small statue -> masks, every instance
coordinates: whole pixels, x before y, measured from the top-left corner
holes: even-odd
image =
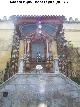
[[[40,52],[38,53],[37,54],[37,62],[41,62],[41,58],[42,60]]]

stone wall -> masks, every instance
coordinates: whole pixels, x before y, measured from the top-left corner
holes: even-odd
[[[72,43],[74,47],[80,47],[80,23],[65,23],[63,24],[64,34],[65,38],[69,41],[71,41],[71,43]]]
[[[76,76],[79,77],[80,75],[80,60],[79,62],[80,58],[80,23],[64,23],[63,26],[65,39],[68,41],[70,41],[70,45],[71,43],[73,45],[73,49],[70,48],[69,50],[72,50],[68,53],[72,54],[70,56],[72,60],[71,59],[72,65],[72,76]],[[78,53],[76,52],[78,51]],[[77,51],[76,50],[77,48]]]
[[[10,21],[1,21],[0,24],[0,82],[4,81],[3,80],[4,72],[4,70],[6,66],[7,61],[9,61],[11,54],[12,43],[13,39],[14,29],[14,24]]]

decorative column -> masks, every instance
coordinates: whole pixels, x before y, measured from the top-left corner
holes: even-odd
[[[26,56],[26,38],[24,41],[24,53]]]
[[[46,39],[47,50],[46,51],[46,57],[49,58],[49,41]]]
[[[19,62],[19,66],[18,73],[23,73],[24,69],[23,70],[24,64],[24,63],[23,59],[20,59]]]
[[[55,40],[53,38],[51,49],[52,47],[52,51],[53,57],[54,59],[58,58],[57,48],[57,44]]]
[[[57,58],[55,58],[53,62],[53,72],[57,74],[59,74],[59,67],[58,63],[59,59]]]
[[[30,39],[27,39],[27,53],[31,52],[30,51]]]

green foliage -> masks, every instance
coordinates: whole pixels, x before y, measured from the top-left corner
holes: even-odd
[[[71,77],[71,79],[75,82],[80,85],[80,76],[79,78],[77,77]]]
[[[0,85],[1,84],[4,82],[0,81]]]

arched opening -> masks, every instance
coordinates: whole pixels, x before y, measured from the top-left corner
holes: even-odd
[[[57,55],[57,52],[56,43],[54,39],[43,31],[40,33],[36,33],[36,31],[31,33],[25,37],[24,46],[24,55],[26,55],[25,63],[25,67],[23,68],[26,68],[25,71],[28,70],[36,68],[37,65],[42,65],[43,68],[49,70],[53,67],[53,63],[52,63],[53,61],[53,57],[54,59]]]

